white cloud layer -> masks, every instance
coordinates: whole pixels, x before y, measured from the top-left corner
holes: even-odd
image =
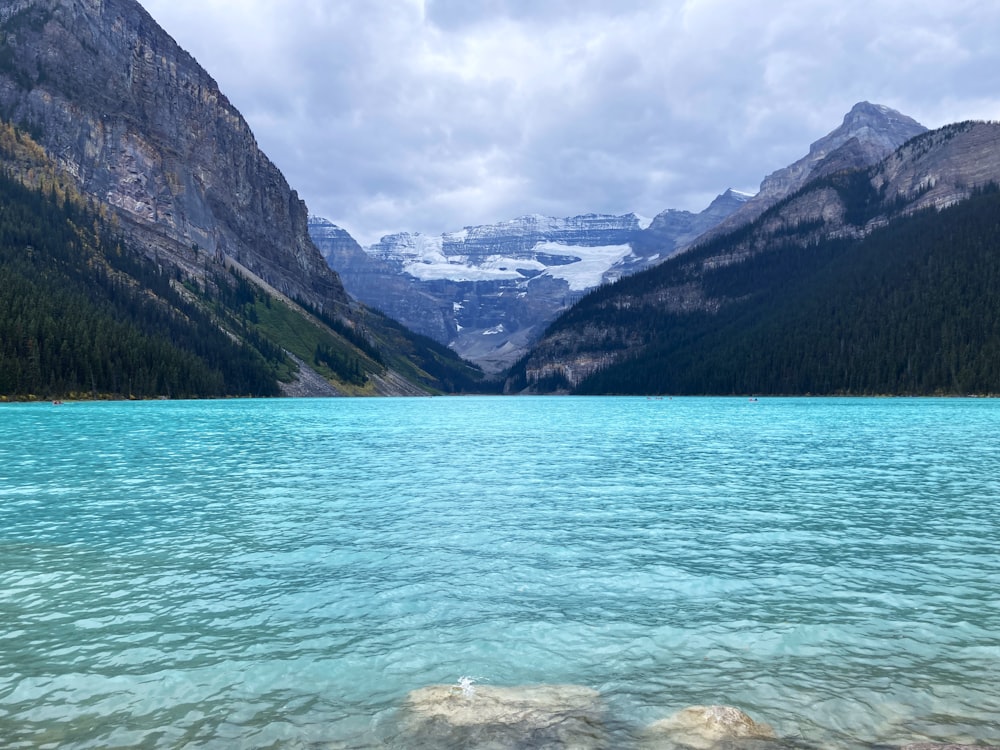
[[[260,144],[316,215],[326,216],[367,245],[387,233],[410,230],[433,234],[533,213],[567,217],[587,212],[653,215],[667,208],[701,209],[728,186],[753,192],[765,175],[805,154],[810,143],[836,127],[854,103],[864,100],[886,104],[932,128],[963,119],[1000,119],[1000,4],[990,0],[808,0],[749,3],[741,0],[168,0],[140,0],[153,17],[205,67],[247,119]]]

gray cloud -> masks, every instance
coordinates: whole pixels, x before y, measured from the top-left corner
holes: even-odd
[[[810,143],[835,127],[855,101],[885,103],[932,127],[963,119],[1000,117],[1000,4],[983,1],[812,0],[750,4],[737,0],[533,0],[240,0],[143,0],[147,11],[209,70],[250,123],[262,147],[307,202],[311,211],[341,224],[366,244],[391,231],[441,232],[530,213],[564,216],[592,212],[654,214],[666,208],[700,209],[727,187],[753,190],[768,173],[804,155]]]

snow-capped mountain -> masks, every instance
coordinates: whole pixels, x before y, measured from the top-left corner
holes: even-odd
[[[540,335],[549,322],[590,289],[661,261],[740,207],[746,197],[729,190],[700,215],[685,211],[667,211],[650,221],[633,214],[618,215],[588,214],[564,219],[533,215],[489,225],[474,226],[436,236],[408,233],[389,235],[364,251],[344,230],[319,217],[310,220],[310,234],[352,295],[420,332],[448,345],[489,372],[498,371],[515,362]]]
[[[460,231],[431,237],[419,234],[402,233],[387,236],[367,250],[372,257],[385,262],[398,264],[401,271],[422,281],[529,281],[543,275],[565,280],[572,291],[582,291],[601,283],[609,271],[631,253],[630,243],[649,222],[641,220],[633,214],[618,216],[590,214],[562,219],[533,215],[491,225],[468,227]]]

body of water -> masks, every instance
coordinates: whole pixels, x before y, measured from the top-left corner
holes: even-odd
[[[1000,401],[969,399],[474,398],[230,401],[0,405],[0,746],[7,748],[398,748],[467,746],[470,735],[409,734],[402,707],[411,691],[435,684],[475,686],[580,685],[600,696],[594,734],[608,748],[642,747],[647,726],[691,704],[729,704],[770,725],[785,746],[850,749],[921,742],[1000,741]],[[506,740],[496,734],[482,746],[501,747]]]

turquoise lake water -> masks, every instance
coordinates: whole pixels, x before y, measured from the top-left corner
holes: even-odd
[[[411,690],[471,677],[480,685],[574,684],[595,689],[606,707],[608,747],[636,747],[644,727],[691,704],[733,704],[771,725],[787,747],[860,748],[921,742],[1000,742],[1000,401],[968,399],[690,399],[472,398],[235,401],[0,405],[0,748],[414,748],[400,728],[399,707]]]

